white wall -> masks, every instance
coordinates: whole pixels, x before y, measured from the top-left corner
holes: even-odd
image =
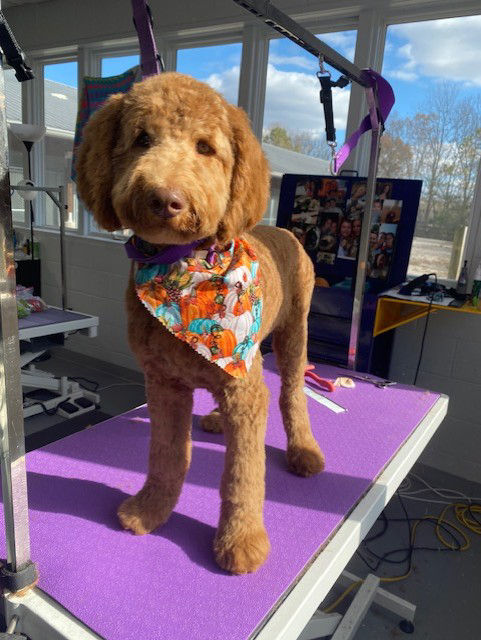
[[[76,311],[98,316],[99,320],[98,337],[93,339],[80,335],[70,337],[66,346],[70,349],[120,366],[139,370],[127,344],[126,331],[126,316],[124,306],[124,297],[129,271],[130,263],[126,256],[122,243],[70,235],[66,239],[66,254],[68,297],[68,307]],[[42,296],[49,305],[59,306],[61,302],[61,287],[59,237],[56,233],[36,231],[35,238],[39,241],[42,263]]]
[[[438,311],[431,315],[428,326],[423,357],[418,378],[418,386],[446,394],[450,397],[448,415],[422,456],[422,462],[474,481],[481,482],[481,316],[462,312]],[[391,379],[412,384],[419,355],[425,318],[396,330],[390,373]]]

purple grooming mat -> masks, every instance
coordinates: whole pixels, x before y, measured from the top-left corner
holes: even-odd
[[[39,564],[40,587],[106,640],[186,640],[246,640],[307,566],[310,560],[347,516],[385,466],[437,401],[440,395],[401,385],[380,389],[367,382],[357,382],[354,390],[339,388],[328,397],[348,410],[338,415],[308,397],[312,429],[326,456],[326,471],[307,480],[288,473],[285,462],[285,438],[278,406],[280,382],[272,354],[265,358],[265,379],[272,395],[266,442],[267,459],[265,521],[272,548],[266,564],[255,574],[231,577],[214,563],[212,544],[219,511],[219,486],[224,460],[223,435],[203,433],[194,418],[192,464],[180,499],[168,523],[151,534],[139,537],[120,529],[115,512],[121,501],[141,488],[145,476],[149,436],[149,421],[146,407],[141,407],[28,454],[27,460],[32,549],[32,559]],[[193,413],[200,417],[215,407],[208,392],[197,391]],[[347,371],[319,364],[315,371],[323,377],[334,378]]]

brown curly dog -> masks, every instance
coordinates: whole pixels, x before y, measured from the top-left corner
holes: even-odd
[[[273,343],[282,380],[280,404],[288,442],[287,459],[290,470],[305,477],[323,470],[323,456],[311,432],[303,387],[306,362],[307,320],[314,280],[312,264],[301,245],[289,231],[262,226],[247,234],[259,222],[266,208],[269,191],[269,172],[267,162],[242,110],[231,105],[210,87],[179,73],[164,73],[134,85],[128,94],[113,95],[88,121],[78,159],[78,192],[100,226],[109,231],[127,228],[152,245],[184,244],[206,237],[206,245],[224,246],[235,237],[244,236],[258,256],[264,302],[260,339],[273,332]],[[270,548],[263,522],[265,463],[264,442],[269,394],[263,380],[261,355],[258,351],[246,378],[236,378],[210,362],[172,334],[146,310],[136,296],[132,271],[127,292],[128,331],[130,345],[145,373],[146,392],[151,421],[151,440],[147,480],[139,493],[123,502],[117,511],[122,525],[137,534],[146,534],[167,521],[178,500],[191,457],[191,424],[194,389],[203,388],[212,392],[219,408],[203,419],[203,429],[225,433],[226,445],[225,467],[220,490],[222,502],[220,520],[214,543],[215,559],[224,570],[239,574],[254,571],[264,563]]]

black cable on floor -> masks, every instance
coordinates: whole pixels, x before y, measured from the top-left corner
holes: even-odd
[[[416,385],[423,355],[424,348],[426,335],[432,308],[434,296],[437,290],[437,286],[438,282],[436,273],[428,274],[428,277],[434,276],[435,280],[435,290],[431,292],[427,314],[421,343],[421,347],[417,365],[414,379],[413,384]]]

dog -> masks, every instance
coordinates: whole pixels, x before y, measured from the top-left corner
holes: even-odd
[[[259,342],[270,333],[282,382],[280,405],[287,438],[287,465],[292,472],[304,477],[323,471],[324,457],[311,431],[303,387],[307,355],[307,319],[314,283],[313,264],[291,231],[257,225],[266,209],[269,193],[269,165],[252,130],[245,112],[230,104],[209,86],[183,74],[168,71],[135,84],[128,93],[113,95],[93,114],[85,128],[77,163],[77,192],[100,227],[108,231],[130,228],[139,239],[157,250],[201,241],[198,252],[213,246],[221,252],[237,238],[244,243],[260,267],[255,281],[262,295],[262,316],[256,337]],[[126,295],[129,344],[145,374],[146,395],[151,422],[151,438],[147,477],[142,490],[119,505],[118,516],[123,527],[137,534],[147,534],[167,521],[178,500],[191,458],[191,426],[194,389],[203,388],[211,392],[219,407],[201,421],[205,430],[224,434],[226,444],[225,467],[220,488],[221,514],[214,542],[214,555],[219,566],[230,573],[241,574],[256,571],[265,561],[271,548],[262,518],[265,489],[265,436],[269,395],[262,374],[262,358],[258,348],[244,377],[236,377],[201,355],[184,339],[178,339],[139,299],[133,263]]]

